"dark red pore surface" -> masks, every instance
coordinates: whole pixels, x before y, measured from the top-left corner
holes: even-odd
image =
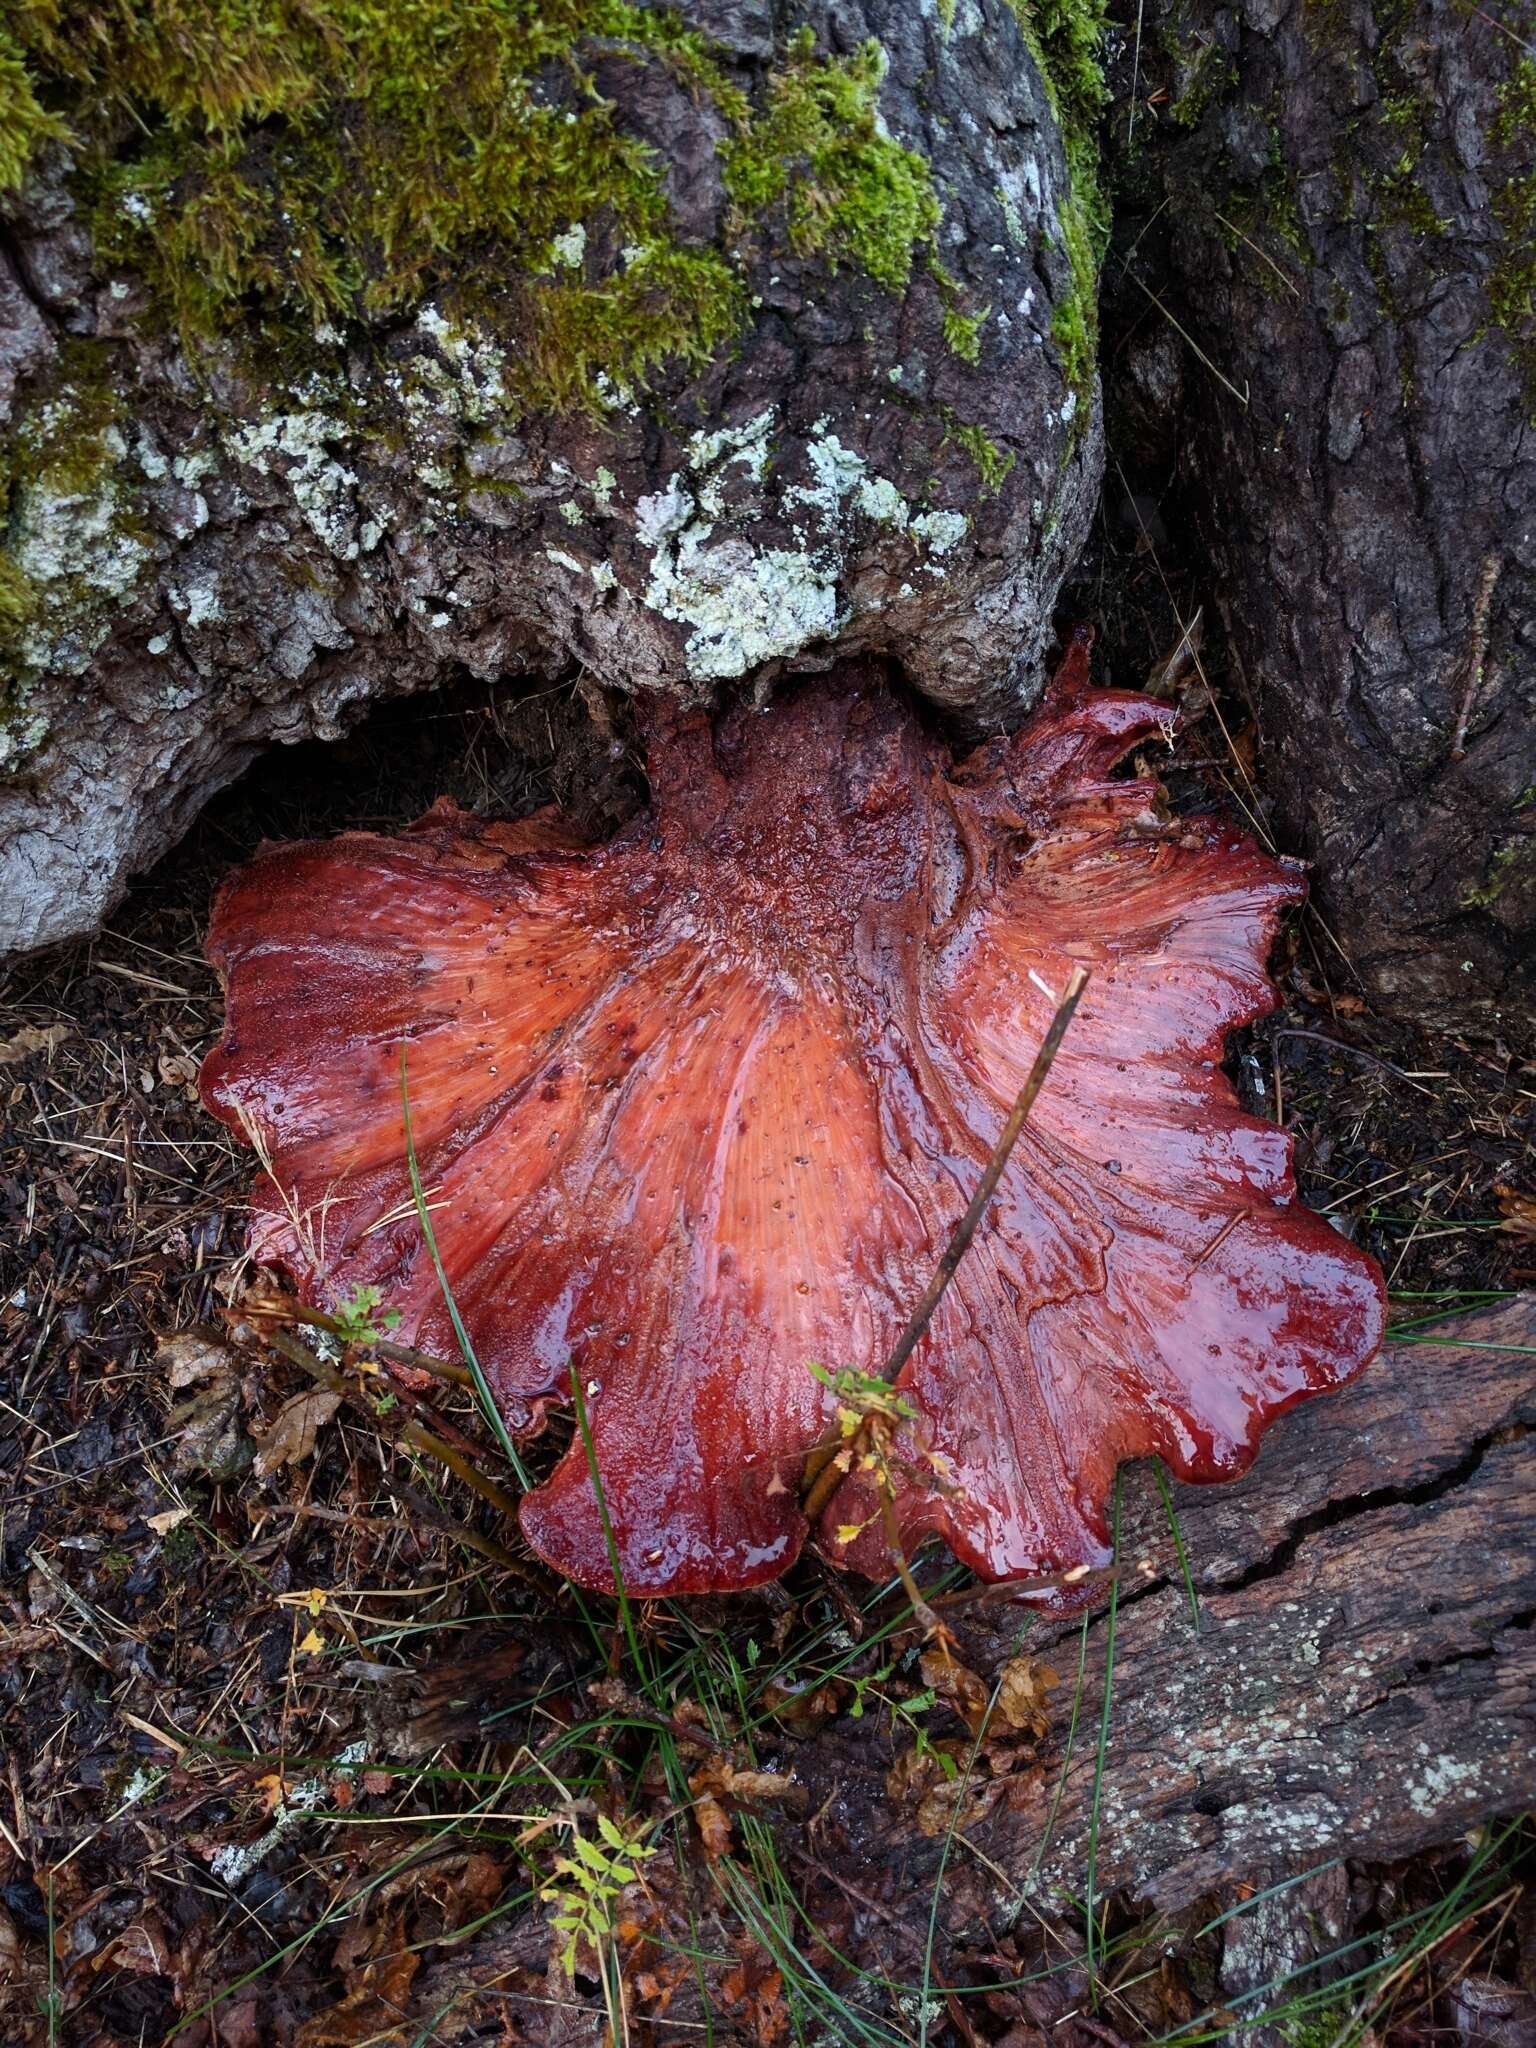
[[[990,742],[957,767],[877,678],[803,688],[762,711],[652,724],[652,808],[603,846],[577,847],[551,817],[494,826],[440,804],[405,833],[266,847],[219,894],[207,947],[228,991],[226,1032],[202,1070],[207,1106],[262,1149],[252,1248],[322,1306],[374,1285],[400,1314],[399,1340],[443,1354],[456,1342],[411,1195],[400,1101],[404,1042],[415,1144],[446,1277],[510,1429],[529,1434],[578,1379],[626,1589],[649,1595],[741,1588],[782,1573],[808,1534],[798,1503],[805,1453],[835,1429],[832,1399],[807,1362],[878,1372],[976,1183],[1074,965],[1093,980],[972,1249],[899,1382],[916,1415],[897,1441],[897,1515],[907,1546],[934,1532],[988,1580],[1026,1579],[1107,1560],[1106,1497],[1119,1461],[1156,1452],[1185,1480],[1240,1473],[1274,1415],[1358,1372],[1380,1343],[1385,1301],[1379,1269],[1295,1199],[1288,1138],[1241,1111],[1219,1065],[1225,1034],[1272,1006],[1265,964],[1279,913],[1305,894],[1301,873],[1220,821],[1158,819],[1155,783],[1110,774],[1135,743],[1165,738],[1170,714],[1156,701],[1090,687],[1081,633],[1041,707],[1013,740]],[[561,1571],[591,1588],[614,1584],[587,1454],[580,1438],[520,1511],[527,1540]],[[817,1532],[829,1557],[883,1574],[889,1559],[867,1482],[849,1480]]]

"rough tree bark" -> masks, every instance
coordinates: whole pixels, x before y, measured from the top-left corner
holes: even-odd
[[[492,680],[583,669],[599,685],[711,695],[858,647],[892,654],[929,697],[986,719],[1024,708],[1038,689],[1057,589],[1092,517],[1101,449],[1093,336],[1094,153],[1074,118],[1070,39],[1027,36],[1005,0],[921,12],[892,0],[775,9],[767,0],[697,0],[678,17],[601,0],[528,13],[488,0],[439,10],[445,40],[407,46],[433,9],[358,30],[366,9],[291,8],[292,76],[235,7],[209,51],[186,0],[136,0],[121,45],[82,0],[30,49],[39,139],[10,203],[0,262],[0,418],[8,410],[8,552],[0,609],[15,675],[0,741],[0,944],[25,947],[89,928],[220,787],[269,743],[334,734],[352,706],[470,674]]]
[[[1536,549],[1536,74],[1528,8],[1436,0],[1153,0],[1125,34],[1114,74],[1125,212],[1109,274],[1134,331],[1113,379],[1132,421],[1163,420],[1261,739],[1261,775],[1283,844],[1318,862],[1320,904],[1366,989],[1396,1014],[1441,1026],[1523,1034],[1536,988]]]

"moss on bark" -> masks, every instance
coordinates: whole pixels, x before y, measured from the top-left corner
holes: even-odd
[[[942,208],[926,158],[891,135],[879,111],[886,53],[871,39],[844,56],[819,52],[810,28],[794,30],[748,94],[730,57],[666,8],[602,0],[15,0],[0,36],[0,196],[22,184],[42,145],[65,144],[71,191],[103,265],[141,281],[193,365],[244,364],[262,388],[331,391],[343,349],[432,306],[450,356],[476,334],[495,346],[495,417],[607,410],[675,366],[699,368],[730,348],[752,320],[754,271],[783,253],[863,275],[881,292],[904,293],[920,250],[944,297],[947,346],[974,362],[987,309],[967,307],[933,249]],[[74,575],[41,580],[26,568],[26,520],[43,500],[96,526],[106,516],[89,491],[66,491],[46,450],[82,411],[80,377],[70,371],[32,395],[0,449],[0,647],[15,678],[38,665],[41,629],[69,638],[71,602],[87,626],[102,606]],[[718,140],[720,209],[712,238],[678,229],[664,154],[626,124],[625,68],[637,73],[637,93],[687,95]],[[415,358],[394,372],[408,418],[440,396],[415,387],[430,366]]]
[[[1056,308],[1052,332],[1070,391],[1077,401],[1076,420],[1085,421],[1090,414],[1093,384],[1097,369],[1099,272],[1109,239],[1110,205],[1102,174],[1099,129],[1107,95],[1101,63],[1106,14],[1105,0],[1009,0],[1039,70],[1062,130],[1070,186],[1060,205],[1063,244],[1072,279],[1072,289]]]
[[[190,348],[234,334],[280,350],[291,372],[314,350],[315,329],[399,317],[435,294],[461,313],[513,296],[520,344],[512,382],[527,409],[598,406],[604,385],[643,385],[665,362],[704,363],[743,328],[751,300],[734,242],[755,229],[900,292],[940,213],[927,161],[885,132],[877,106],[885,55],[873,41],[846,57],[819,56],[809,28],[794,33],[755,107],[706,40],[669,11],[613,0],[143,0],[19,0],[10,47],[0,45],[0,186],[17,183],[37,142],[68,130],[79,162],[75,180],[100,251],[148,280]],[[664,162],[616,120],[595,68],[614,61],[662,67],[683,90],[712,102],[735,230],[715,245],[684,244],[670,216]]]

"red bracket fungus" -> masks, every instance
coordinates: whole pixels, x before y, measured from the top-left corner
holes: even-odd
[[[1086,631],[1019,735],[987,743],[958,766],[875,678],[804,687],[760,713],[652,714],[652,807],[606,844],[579,847],[551,816],[491,825],[441,803],[405,833],[266,847],[222,889],[208,946],[227,988],[227,1030],[203,1068],[204,1100],[263,1153],[252,1248],[325,1308],[372,1284],[400,1314],[399,1339],[441,1353],[454,1336],[410,1194],[399,1084],[405,1041],[414,1136],[444,1271],[511,1431],[531,1434],[578,1375],[626,1588],[644,1596],[742,1588],[782,1573],[808,1533],[799,1506],[803,1462],[832,1427],[833,1398],[806,1362],[880,1371],[982,1171],[1074,964],[1093,979],[979,1233],[897,1385],[917,1415],[897,1441],[897,1518],[909,1547],[932,1531],[987,1580],[1023,1579],[1107,1560],[1106,1496],[1119,1461],[1156,1452],[1185,1480],[1241,1473],[1275,1414],[1359,1371],[1380,1342],[1385,1293],[1375,1264],[1297,1202],[1285,1133],[1242,1113],[1219,1065],[1225,1033],[1272,1007],[1265,962],[1279,913],[1305,895],[1301,871],[1212,818],[1160,821],[1154,783],[1110,774],[1135,742],[1163,736],[1170,714],[1156,701],[1088,686]],[[612,1587],[611,1563],[580,1437],[520,1512],[533,1548],[582,1585]],[[887,1543],[867,1483],[850,1478],[834,1496],[817,1532],[828,1556],[884,1574]]]

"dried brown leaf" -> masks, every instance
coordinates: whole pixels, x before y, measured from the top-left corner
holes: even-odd
[[[301,1462],[313,1451],[320,1428],[336,1414],[341,1405],[341,1395],[322,1386],[300,1391],[285,1402],[271,1428],[256,1440],[255,1472],[264,1477],[284,1466]]]
[[[750,1953],[723,1981],[722,1988],[726,2000],[741,2010],[758,2048],[771,2048],[786,2037],[790,2028],[790,2014],[784,1998],[781,1973]]]
[[[964,1827],[985,1815],[1002,1789],[995,1783],[978,1783],[965,1772],[972,1748],[971,1742],[960,1738],[947,1738],[935,1743],[926,1743],[899,1756],[886,1775],[886,1793],[895,1804],[916,1806],[916,1826],[925,1836],[934,1837],[947,1833],[951,1827]]]
[[[376,2048],[408,2038],[408,1994],[422,1958],[418,1954],[403,1949],[378,1961],[364,1964],[342,2001],[328,2013],[307,2020],[295,2037],[295,2048],[355,2048],[365,2042]]]
[[[104,1951],[97,1960],[97,1967],[109,1965],[115,1969],[126,1969],[140,1975],[153,1976],[169,1975],[171,1967],[171,1946],[163,1921],[153,1911],[146,1911],[123,1927],[117,1934],[109,1953]]]
[[[919,1801],[916,1814],[916,1825],[920,1833],[931,1839],[972,1826],[985,1817],[1000,1795],[1001,1785],[995,1781],[980,1784],[962,1777],[954,1780],[940,1778],[935,1782]]]
[[[233,1480],[250,1467],[253,1445],[241,1427],[238,1386],[231,1375],[213,1379],[187,1401],[174,1408],[166,1418],[167,1433],[178,1439],[172,1458],[173,1470],[179,1475],[200,1471],[218,1481]]]
[[[194,1098],[196,1094],[200,1062],[190,1055],[180,1052],[162,1052],[157,1057],[156,1065],[159,1078],[164,1085],[180,1087]]]
[[[997,1714],[1011,1730],[1028,1732],[1038,1739],[1049,1731],[1049,1714],[1046,1701],[1048,1692],[1060,1682],[1056,1670],[1032,1657],[1021,1655],[1010,1659],[1003,1669],[998,1689]]]
[[[817,1734],[839,1710],[848,1689],[838,1681],[834,1680],[818,1686],[785,1687],[774,1682],[765,1687],[762,1698],[765,1708],[790,1732],[797,1736],[808,1737]]]
[[[26,1026],[11,1036],[0,1041],[0,1066],[17,1063],[39,1052],[50,1053],[70,1035],[71,1025],[60,1022],[44,1026]]]
[[[979,1675],[959,1662],[941,1648],[924,1652],[920,1659],[919,1669],[923,1682],[963,1720],[974,1737],[980,1734],[986,1724],[989,1700],[989,1688]]]
[[[694,1809],[694,1817],[705,1853],[712,1863],[730,1852],[732,1841],[730,1816],[717,1798],[707,1793],[697,1799]]]
[[[219,1339],[197,1331],[188,1331],[163,1338],[156,1346],[155,1362],[166,1375],[170,1388],[176,1392],[208,1381],[232,1379],[234,1371],[234,1358],[230,1348]]]
[[[726,1805],[796,1802],[804,1801],[804,1788],[786,1773],[737,1768],[727,1758],[716,1756],[691,1775],[689,1782],[697,1801],[694,1814],[707,1855],[714,1861],[731,1847],[730,1815]]]
[[[1536,1195],[1503,1183],[1495,1183],[1495,1192],[1503,1222],[1502,1229],[1521,1238],[1536,1240]]]

